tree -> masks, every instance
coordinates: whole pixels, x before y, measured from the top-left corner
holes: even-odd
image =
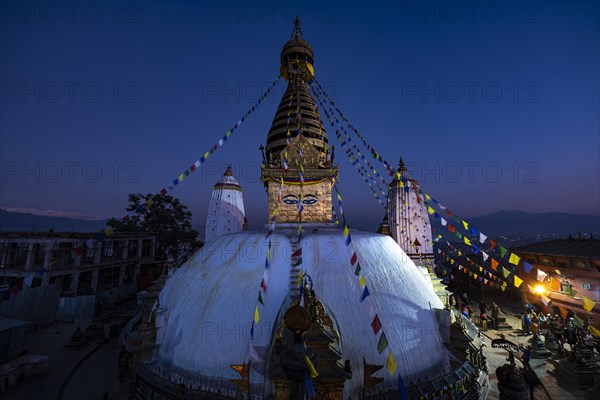
[[[111,218],[106,224],[118,232],[154,232],[158,233],[157,255],[172,259],[177,262],[188,257],[200,247],[201,243],[198,239],[198,232],[191,227],[191,212],[178,199],[168,195],[152,194],[143,195],[139,193],[128,195],[129,204],[127,208],[128,216],[122,219]]]

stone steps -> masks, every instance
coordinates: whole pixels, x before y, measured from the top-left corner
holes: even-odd
[[[511,325],[506,322],[506,317],[500,316],[498,318],[498,325],[497,330],[512,330],[513,328]]]

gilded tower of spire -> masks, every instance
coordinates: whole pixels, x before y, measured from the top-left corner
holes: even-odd
[[[267,137],[266,152],[263,156],[262,176],[268,195],[269,218],[275,217],[276,222],[297,223],[301,217],[303,222],[331,222],[331,188],[339,170],[334,166],[327,135],[314,100],[311,95],[308,86],[314,75],[314,55],[310,45],[304,38],[297,17],[290,40],[284,44],[281,54],[280,74],[289,84],[280,102]]]

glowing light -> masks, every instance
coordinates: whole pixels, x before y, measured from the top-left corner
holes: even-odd
[[[545,287],[542,285],[537,285],[534,289],[535,293],[540,294],[538,295],[543,295],[546,291]]]

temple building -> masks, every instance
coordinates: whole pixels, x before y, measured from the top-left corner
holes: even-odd
[[[488,380],[478,348],[451,346],[451,331],[467,343],[475,337],[466,337],[462,328],[471,323],[447,310],[414,262],[390,235],[351,230],[347,233],[332,221],[333,187],[339,174],[317,106],[308,87],[314,76],[314,55],[296,20],[292,36],[282,49],[280,74],[288,83],[263,147],[261,175],[266,190],[268,217],[262,230],[217,235],[170,276],[158,283],[145,303],[138,327],[127,333],[124,380],[130,399],[208,398],[303,399],[307,396],[319,399],[397,399],[399,374],[406,384],[411,399],[430,395],[459,398],[477,398]],[[431,249],[431,243],[419,236],[410,236],[414,257],[414,239],[424,240],[422,249]],[[353,253],[349,253],[349,233],[352,238]],[[389,359],[392,353],[395,359],[392,369]]]
[[[597,304],[589,311],[583,309],[583,296],[595,302],[600,304],[600,240],[591,237],[585,238],[580,235],[574,239],[571,235],[565,239],[558,239],[524,245],[511,249],[532,266],[534,272],[528,273],[521,264],[518,273],[525,278],[526,285],[521,285],[521,291],[524,299],[538,307],[546,313],[553,312],[559,314],[561,308],[600,329],[600,306]],[[532,293],[527,287],[538,287],[538,292]],[[543,302],[542,295],[545,295],[547,305]]]
[[[399,163],[398,170],[407,180],[407,185],[401,185],[401,181],[395,176],[388,189],[388,215],[392,236],[408,256],[413,260],[416,265],[432,267],[434,260],[432,236],[428,212],[419,195],[419,182],[409,176],[402,157]]]
[[[228,165],[223,177],[214,185],[207,216],[205,232],[205,242],[210,242],[216,237],[227,234],[240,232],[246,228],[246,223],[242,191],[241,187],[235,179],[230,165]]]

